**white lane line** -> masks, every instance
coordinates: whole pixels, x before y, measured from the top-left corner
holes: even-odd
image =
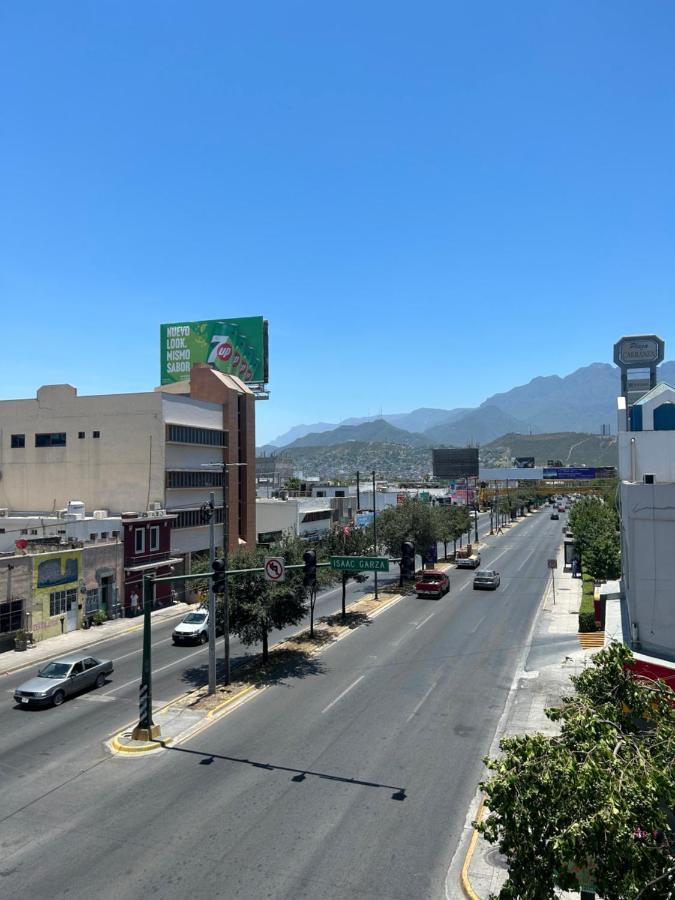
[[[157,675],[158,673],[177,665],[179,665],[187,659],[200,653],[204,652],[204,646],[199,649],[159,668],[153,669],[153,675]],[[138,675],[137,677],[121,685],[116,685],[109,690],[101,693],[100,696],[104,696],[122,690],[131,685],[140,683],[140,678]]]
[[[493,566],[495,562],[508,552],[509,552],[511,548],[506,548],[500,553],[495,557],[491,559],[489,565]]]
[[[435,615],[435,613],[431,613],[431,614],[427,616],[424,620],[415,625],[415,630],[419,629]]]
[[[471,630],[470,633],[473,634],[477,631],[480,626],[485,620],[487,617],[487,615],[484,615]]]
[[[533,549],[523,562],[518,568],[517,571],[520,572],[529,561],[532,557],[536,551],[536,550]]]
[[[321,711],[321,715],[325,713],[330,709],[349,692],[365,677],[365,673],[358,678],[349,686],[342,692]]]
[[[439,679],[437,678],[432,684],[428,690],[417,704],[412,712],[406,720],[406,725],[412,720],[431,693],[437,685]]]

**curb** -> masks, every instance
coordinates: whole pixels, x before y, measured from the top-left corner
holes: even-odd
[[[206,713],[205,719],[210,719],[214,718],[223,710],[232,704],[243,699],[247,695],[257,690],[257,685],[253,684],[244,688],[225,700],[213,709]]]
[[[166,745],[172,743],[174,739],[170,737],[166,739],[159,740],[152,742],[147,742],[137,746],[127,746],[119,743],[120,733],[113,738],[110,742],[110,746],[115,753],[130,755],[136,755],[149,752],[158,752]]]
[[[478,831],[473,826],[471,840],[463,863],[460,876],[462,888],[466,896],[471,900],[481,900],[473,888],[470,881],[469,872],[470,865],[478,838]],[[482,818],[485,802],[484,795],[480,802],[475,821],[480,822]]]

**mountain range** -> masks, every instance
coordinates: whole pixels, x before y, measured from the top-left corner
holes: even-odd
[[[616,431],[616,399],[620,392],[620,376],[618,368],[606,363],[592,363],[564,377],[556,375],[537,377],[526,384],[489,397],[477,408],[463,407],[444,409],[422,407],[406,413],[347,419],[339,424],[319,423],[295,426],[259,450],[272,453],[281,448],[285,449],[332,446],[350,442],[369,443],[393,443],[411,447],[450,445],[485,444],[507,433],[524,435],[569,432],[598,434],[603,425],[609,425],[612,431]],[[661,364],[659,371],[659,380],[675,383],[675,360]]]

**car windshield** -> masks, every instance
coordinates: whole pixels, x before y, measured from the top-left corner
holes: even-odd
[[[478,570],[476,577],[481,578],[492,578],[494,574],[492,571],[488,570],[480,570],[479,572]]]
[[[422,582],[434,582],[442,579],[442,575],[435,573],[437,574],[427,574],[422,576]]]
[[[66,676],[72,665],[64,662],[51,662],[43,669],[38,674],[39,677],[52,678],[61,678]]]
[[[206,618],[206,613],[190,613],[184,617],[183,622],[185,624],[200,624],[204,622]]]

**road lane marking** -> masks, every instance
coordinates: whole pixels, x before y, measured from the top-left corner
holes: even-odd
[[[435,613],[431,613],[431,614],[427,616],[424,620],[415,625],[415,630],[419,629],[435,615]]]
[[[485,620],[487,618],[487,614],[481,617],[481,618],[478,622],[470,632],[472,634],[474,634]]]
[[[325,713],[330,709],[338,702],[360,682],[365,677],[365,673],[358,678],[349,686],[342,692],[321,711],[321,715]]]
[[[197,650],[159,668],[153,669],[153,676],[167,669],[180,664],[185,660],[200,653],[204,653],[204,646],[201,646],[199,650]],[[121,690],[131,685],[138,684],[141,682],[139,676],[127,682],[120,685],[116,685],[109,690],[101,693],[100,696],[105,696]]]
[[[406,720],[406,725],[412,720],[431,693],[437,685],[439,679],[437,678],[430,687],[415,707],[411,713]]]
[[[518,568],[517,571],[520,572],[529,561],[532,557],[536,551],[535,547],[530,553],[523,562]]]

